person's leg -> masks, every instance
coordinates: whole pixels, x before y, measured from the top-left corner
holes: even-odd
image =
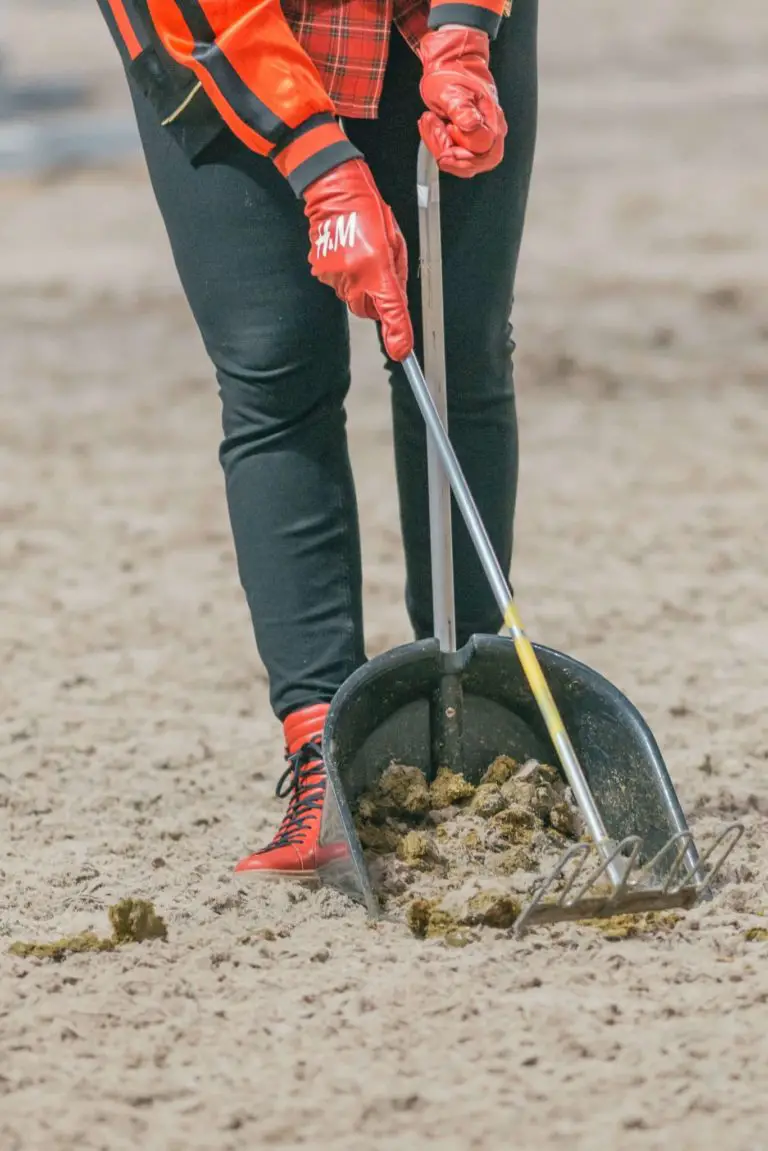
[[[211,145],[195,167],[189,163],[141,96],[132,92],[151,182],[168,234],[179,277],[219,381],[224,436],[220,452],[240,577],[251,613],[257,644],[269,676],[271,704],[280,720],[301,708],[329,701],[342,682],[364,661],[360,556],[356,503],[346,441],[344,402],[349,384],[349,338],[345,309],[331,290],[312,279],[308,263],[308,230],[299,202],[269,161],[249,151],[227,132]]]
[[[447,176],[441,178],[441,204],[449,433],[503,569],[510,566],[517,481],[517,427],[513,381],[510,315],[535,145],[537,113],[537,0],[516,0],[491,51],[492,70],[509,126],[504,159],[496,170],[468,180]],[[369,161],[384,198],[389,202],[406,238],[409,255],[409,301],[416,333],[418,356],[422,358],[422,321],[415,164],[419,141],[417,122],[423,108],[418,91],[421,66],[399,35],[394,35],[378,121],[347,121],[347,131]],[[391,363],[396,464],[407,573],[407,605],[415,635],[421,638],[433,633],[430,570],[426,453],[423,421],[401,368]],[[474,633],[496,633],[502,620],[460,516],[453,507],[457,634],[461,645]]]

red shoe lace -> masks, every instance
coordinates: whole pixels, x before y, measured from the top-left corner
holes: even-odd
[[[313,813],[321,810],[326,788],[326,779],[321,747],[318,743],[308,742],[299,751],[287,757],[289,765],[278,781],[275,792],[279,799],[291,795],[285,815],[276,835],[265,851],[285,846],[299,846],[311,828]]]

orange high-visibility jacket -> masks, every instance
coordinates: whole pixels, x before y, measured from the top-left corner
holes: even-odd
[[[270,157],[298,194],[323,172],[358,154],[338,123],[333,102],[324,87],[317,68],[294,35],[282,11],[280,0],[98,0],[123,56],[126,67],[188,152],[195,153],[220,130],[222,121],[253,151]],[[481,27],[495,38],[507,0],[430,0],[429,28],[449,23]],[[201,88],[206,100],[199,100]]]

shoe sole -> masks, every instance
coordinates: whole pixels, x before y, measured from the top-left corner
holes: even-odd
[[[320,881],[319,876],[317,872],[298,872],[286,870],[285,871],[253,869],[243,870],[245,871],[234,872],[235,876],[243,876],[247,875],[269,881],[276,881],[286,879],[290,879],[299,882],[309,884],[315,883],[319,885]]]

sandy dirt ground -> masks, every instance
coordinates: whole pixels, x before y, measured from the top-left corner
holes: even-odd
[[[539,150],[516,309],[522,471],[514,578],[529,633],[598,667],[628,693],[650,721],[696,829],[741,817],[749,829],[716,900],[661,936],[610,942],[589,928],[564,927],[513,942],[493,935],[461,951],[418,941],[392,923],[374,929],[330,892],[261,891],[232,878],[234,860],[266,839],[282,809],[272,793],[281,751],[234,566],[218,464],[219,414],[212,377],[182,300],[142,166],[0,185],[0,1141],[3,1151],[231,1150],[264,1147],[500,1149],[767,1147],[768,944],[744,939],[768,907],[768,790],[766,500],[768,481],[768,174],[765,146],[767,28],[762,0],[569,1],[542,5]],[[407,640],[386,389],[370,327],[354,326],[356,379],[350,414],[364,531],[370,653]],[[88,71],[106,107],[128,110],[121,75],[94,6],[83,0],[41,11],[13,0],[9,27],[26,34],[14,64],[33,73],[55,61]],[[127,894],[152,898],[169,924],[169,940],[55,963],[9,957],[5,943],[106,927],[106,906]]]

